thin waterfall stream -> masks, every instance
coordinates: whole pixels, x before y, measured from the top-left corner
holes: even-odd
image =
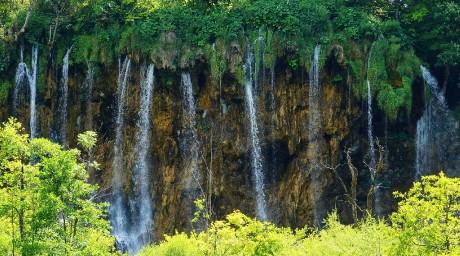
[[[60,95],[58,107],[59,115],[59,124],[58,142],[65,147],[67,138],[67,127],[68,111],[69,83],[69,77],[68,79],[69,71],[69,58],[72,47],[70,47],[67,51],[63,59],[62,70],[62,74],[60,88]]]
[[[36,103],[37,82],[38,62],[38,48],[35,44],[32,47],[32,64],[31,68],[32,68],[29,80],[30,92],[30,137],[34,139],[37,135],[37,130]]]
[[[251,164],[256,196],[256,217],[260,220],[264,221],[267,220],[266,199],[264,189],[264,176],[262,164],[262,155],[259,140],[259,132],[257,122],[257,109],[253,92],[253,83],[254,85],[252,68],[253,62],[253,57],[251,51],[251,47],[248,37],[246,43],[247,50],[246,54],[246,58],[244,66],[245,79],[244,84],[246,97],[245,97],[249,121],[250,121],[249,133],[251,140]]]
[[[199,167],[200,142],[198,138],[198,133],[196,119],[196,103],[193,92],[193,86],[190,73],[184,71],[181,76],[182,110],[182,124],[181,149],[183,155],[184,165],[184,185],[187,203],[187,215],[190,219],[194,219],[195,208],[194,201],[200,197],[203,198],[203,191],[201,186],[202,182],[202,178]],[[203,227],[201,227],[194,227],[199,230]],[[197,223],[198,226],[202,223]]]
[[[310,172],[312,185],[310,191],[314,207],[314,215],[313,222],[315,226],[321,226],[321,222],[325,216],[324,202],[322,201],[321,180],[320,182],[321,170],[320,158],[321,150],[321,132],[320,134],[321,126],[321,85],[319,79],[319,62],[321,50],[321,45],[317,44],[315,48],[309,75],[309,96],[308,100],[309,110],[308,135],[309,142],[308,147],[308,152],[310,163]]]
[[[272,113],[271,116],[271,142],[272,140],[271,147],[271,175],[270,173],[271,178],[270,182],[275,183],[276,170],[278,163],[278,154],[277,147],[275,143],[276,121],[277,120],[276,115],[276,91],[275,68],[275,64],[273,64],[273,65],[270,69],[270,82],[271,86],[270,97],[271,97],[270,108]]]
[[[372,45],[369,53],[367,65],[366,79],[367,91],[367,133],[369,146],[368,149],[368,153],[370,161],[369,165],[369,169],[372,183],[374,187],[373,208],[377,216],[381,216],[382,212],[380,204],[381,204],[381,196],[380,185],[376,184],[376,174],[377,162],[375,152],[375,140],[373,132],[373,119],[372,96],[372,90],[371,83],[369,77],[369,70],[371,66],[372,50]]]
[[[24,58],[23,55],[24,49],[23,44],[21,44],[20,53],[20,61],[16,70],[14,89],[13,96],[13,114],[17,116],[17,112],[20,99],[20,93],[21,89],[26,81],[29,82],[30,78],[29,77],[29,71],[27,66],[24,62]]]
[[[131,61],[127,56],[123,63],[123,65],[119,59],[119,69],[117,87],[117,107],[116,118],[115,139],[113,152],[114,156],[112,165],[113,169],[112,186],[112,199],[109,211],[109,216],[112,227],[112,233],[116,238],[119,244],[123,246],[128,239],[127,231],[128,217],[123,202],[123,165],[122,161],[123,149],[123,137],[124,115],[125,98],[128,85],[128,78],[130,70]]]
[[[134,215],[129,235],[130,242],[128,245],[129,252],[136,253],[141,249],[141,247],[149,242],[149,233],[152,228],[152,213],[153,209],[150,188],[149,158],[150,142],[149,134],[151,130],[151,126],[152,112],[151,107],[153,98],[154,80],[154,65],[150,64],[146,69],[145,65],[141,67],[140,98],[139,119],[137,123],[136,143],[134,148],[135,164],[132,176],[134,185],[132,198],[130,199],[131,203],[131,214]]]
[[[375,169],[376,165],[375,148],[374,144],[373,127],[373,122],[372,99],[372,95],[371,84],[369,78],[369,71],[371,63],[372,51],[372,46],[368,56],[367,69],[366,81],[367,89],[367,129],[368,141],[369,145],[368,152],[370,158],[371,178],[373,182],[375,178],[375,174],[373,170]]]
[[[94,80],[93,67],[91,63],[89,63],[88,66],[86,76],[84,82],[84,95],[86,103],[86,108],[85,129],[88,130],[92,130],[93,128],[93,114],[91,105],[92,101],[92,97],[94,84]]]
[[[30,130],[30,138],[35,138],[37,134],[36,113],[36,97],[37,83],[38,61],[38,47],[35,45],[32,46],[31,65],[30,71],[24,61],[23,53],[24,49],[23,45],[21,45],[20,54],[20,63],[19,63],[16,71],[14,88],[13,97],[13,112],[16,116],[19,105],[23,102],[20,97],[21,91],[25,86],[26,82],[29,86],[29,98],[30,118],[29,122]]]

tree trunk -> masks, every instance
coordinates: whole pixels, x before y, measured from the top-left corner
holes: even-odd
[[[19,227],[21,240],[24,240],[24,210],[21,205],[18,209]],[[24,191],[24,167],[21,168],[20,183],[20,189],[21,193]],[[20,202],[21,200],[21,204],[24,200],[24,197],[21,195]]]

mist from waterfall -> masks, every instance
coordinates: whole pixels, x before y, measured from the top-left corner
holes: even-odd
[[[248,118],[250,122],[249,133],[251,140],[251,161],[252,173],[254,184],[254,188],[256,196],[256,217],[260,220],[264,221],[267,220],[266,199],[264,189],[264,176],[262,164],[262,155],[259,140],[259,133],[257,121],[257,109],[253,89],[254,84],[252,67],[253,63],[253,56],[251,52],[251,46],[248,38],[246,38],[246,54],[244,66],[244,70],[245,78],[244,82],[245,92],[245,96]]]
[[[119,58],[119,69],[117,85],[117,104],[115,136],[112,168],[113,166],[112,189],[112,198],[109,210],[109,217],[112,227],[112,233],[116,238],[119,245],[120,245],[125,251],[129,241],[129,237],[126,231],[128,228],[129,223],[128,218],[129,217],[123,202],[123,165],[122,161],[123,151],[123,137],[125,96],[127,91],[131,61],[127,56],[122,64]]]
[[[133,188],[133,193],[130,199],[131,218],[131,222],[125,242],[129,252],[134,254],[138,252],[143,246],[149,242],[149,234],[152,229],[153,210],[152,205],[152,200],[150,192],[150,174],[149,169],[150,163],[149,159],[150,141],[149,135],[151,131],[151,121],[152,113],[151,109],[153,97],[154,81],[154,65],[150,64],[146,69],[145,65],[141,67],[140,82],[140,98],[139,119],[137,123],[136,141],[134,149],[135,165],[132,172]]]
[[[322,169],[320,164],[321,144],[321,85],[319,79],[319,68],[320,70],[319,62],[321,49],[321,45],[317,44],[315,48],[309,75],[309,96],[308,100],[309,108],[308,135],[309,142],[308,147],[308,152],[310,164],[310,172],[312,185],[310,190],[314,209],[314,217],[313,222],[315,226],[321,226],[322,221],[325,216],[325,208],[322,199],[321,183],[320,178]]]
[[[421,66],[422,75],[429,89],[430,99],[426,101],[426,108],[421,118],[417,121],[416,134],[416,173],[415,180],[419,180],[421,176],[433,174],[443,170],[448,176],[459,176],[458,167],[460,164],[460,158],[458,152],[460,152],[460,140],[458,134],[458,126],[448,108],[444,93],[439,87],[436,78],[431,74],[427,68]]]

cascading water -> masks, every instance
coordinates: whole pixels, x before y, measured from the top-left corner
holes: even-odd
[[[448,175],[458,177],[458,167],[460,164],[460,158],[458,154],[460,151],[460,141],[457,131],[458,127],[456,122],[449,111],[445,97],[442,91],[439,89],[437,80],[425,67],[421,66],[422,74],[425,81],[429,87],[431,98],[426,104],[426,109],[421,119],[417,121],[416,136],[416,175],[415,179],[419,180],[421,175],[427,175],[435,173],[439,171],[443,171]]]
[[[134,148],[135,164],[133,172],[133,181],[134,185],[133,198],[131,198],[131,214],[134,215],[134,220],[130,228],[129,237],[130,243],[128,244],[130,252],[137,253],[149,240],[149,233],[151,229],[152,221],[152,203],[150,191],[149,157],[148,157],[150,146],[149,134],[151,129],[151,105],[153,97],[154,79],[154,65],[152,63],[147,67],[141,67],[141,84],[140,82],[141,95],[139,113],[139,119],[137,123],[136,143]]]
[[[275,99],[276,95],[275,80],[275,64],[273,64],[273,65],[270,69],[270,73],[271,95],[271,100],[270,107],[272,112],[271,129],[271,141],[272,139],[271,157],[270,162],[271,160],[271,182],[275,184],[275,180],[276,170],[278,162],[278,157],[277,159],[278,154],[277,149],[275,144],[275,140],[276,118],[276,103]]]
[[[29,120],[30,128],[30,134],[31,138],[35,138],[37,133],[36,122],[36,87],[38,64],[38,47],[34,45],[32,48],[32,61],[31,70],[29,70],[23,60],[23,47],[21,44],[20,62],[18,66],[15,78],[15,82],[13,98],[13,112],[16,114],[19,102],[19,95],[22,88],[25,85],[26,81],[29,85],[30,96],[29,100],[30,114],[30,122]]]
[[[35,138],[37,133],[36,120],[36,97],[37,83],[38,61],[38,48],[35,44],[32,48],[32,71],[29,79],[30,93],[30,134],[31,138]]]
[[[128,79],[131,61],[127,56],[122,65],[119,59],[119,70],[117,86],[117,106],[116,123],[114,149],[113,165],[112,190],[112,200],[109,211],[109,216],[112,227],[112,233],[116,238],[123,250],[126,250],[127,243],[129,238],[126,231],[128,227],[128,215],[126,212],[126,208],[123,202],[123,186],[122,173],[123,169],[122,158],[123,153],[122,146],[123,141],[124,111],[124,104],[128,83]]]
[[[256,59],[253,58],[254,70],[253,78],[254,80],[254,87],[255,91],[258,91],[260,81],[259,83],[260,71],[265,69],[264,68],[264,56],[265,40],[262,33],[262,28],[260,28],[258,32],[258,36],[255,40],[253,44],[255,49],[254,50],[254,51],[256,55]]]
[[[183,127],[183,141],[182,139],[186,176],[186,188],[194,199],[197,195],[198,189],[201,183],[201,176],[198,165],[199,151],[199,141],[197,136],[196,115],[196,105],[193,93],[193,87],[190,74],[187,72],[183,72],[181,76],[181,89],[183,100],[183,115],[182,119]]]
[[[375,175],[374,171],[376,166],[375,149],[374,144],[373,127],[372,120],[373,122],[372,101],[372,97],[371,84],[369,78],[369,72],[372,54],[372,46],[368,57],[366,81],[367,87],[367,119],[368,123],[367,127],[367,131],[369,146],[369,152],[371,173],[371,177],[372,181],[374,181]]]
[[[24,62],[23,57],[24,46],[21,43],[20,53],[20,62],[18,65],[16,72],[15,78],[15,82],[13,96],[13,109],[14,115],[17,115],[18,105],[20,101],[19,96],[20,96],[20,92],[25,83],[28,82],[30,83],[30,73],[27,66]]]
[[[368,58],[366,79],[367,89],[367,131],[369,147],[368,152],[370,159],[369,168],[371,177],[371,181],[375,186],[374,189],[374,197],[373,199],[374,203],[373,207],[376,215],[381,216],[382,214],[380,205],[381,201],[381,193],[379,185],[375,185],[375,179],[377,163],[375,152],[373,129],[373,122],[372,99],[372,93],[371,84],[369,78],[369,72],[372,54],[372,46]]]
[[[251,158],[253,176],[256,195],[256,215],[258,219],[263,221],[267,220],[266,200],[264,190],[264,175],[262,165],[262,158],[261,149],[259,144],[257,118],[257,110],[253,93],[253,73],[252,71],[253,57],[251,53],[251,46],[248,38],[246,38],[246,48],[247,46],[246,58],[244,66],[245,79],[244,83],[245,89],[247,110],[249,114],[250,128],[249,130],[251,139]]]
[[[199,167],[200,142],[197,135],[196,112],[196,104],[193,93],[193,86],[189,72],[183,72],[181,76],[181,90],[183,102],[182,105],[182,124],[183,128],[181,136],[180,145],[181,153],[183,157],[184,169],[184,177],[185,199],[187,202],[187,216],[192,220],[196,211],[194,201],[199,198],[203,199],[205,196],[204,191],[201,185],[203,182]],[[191,222],[194,229],[199,232],[204,228],[204,223],[200,221],[196,223]]]
[[[311,194],[314,206],[314,225],[320,226],[325,214],[324,204],[322,200],[320,178],[321,167],[319,159],[321,138],[320,128],[321,126],[321,86],[319,82],[319,62],[321,47],[321,45],[316,45],[310,71],[309,78],[309,114],[308,133],[309,141],[308,152],[310,163],[310,171],[312,179],[312,189]]]
[[[59,133],[58,142],[62,145],[66,144],[67,131],[68,101],[68,84],[69,80],[68,77],[69,69],[68,71],[69,65],[69,58],[72,47],[70,47],[67,51],[63,59],[62,70],[62,75],[60,89],[59,110],[60,114],[59,119]]]
[[[91,104],[92,100],[93,89],[94,85],[94,81],[93,68],[91,64],[92,63],[88,64],[88,67],[86,75],[84,82],[84,95],[86,103],[86,114],[85,129],[88,130],[92,130],[93,128],[92,120],[93,120]]]

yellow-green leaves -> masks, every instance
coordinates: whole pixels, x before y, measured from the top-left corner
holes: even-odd
[[[460,252],[460,178],[448,178],[442,173],[438,176],[435,175],[422,177],[421,182],[414,183],[414,187],[406,193],[396,193],[395,195],[403,200],[399,203],[399,211],[390,216],[395,228],[398,232],[399,243],[395,248],[395,253],[400,255],[404,254],[429,255]]]
[[[91,199],[91,195],[96,191],[97,186],[86,183],[88,163],[80,161],[80,151],[76,149],[64,150],[61,146],[46,139],[39,138],[29,141],[20,124],[11,119],[0,127],[0,250],[9,254],[38,255],[107,255],[114,253],[114,238],[109,235],[109,222],[105,219],[107,204],[103,203],[94,203]],[[90,151],[96,141],[96,133],[88,132],[79,137],[79,142],[85,150]],[[2,225],[7,218],[9,225]]]
[[[97,135],[96,132],[92,131],[86,131],[85,133],[79,134],[77,139],[78,145],[82,146],[85,150],[88,150],[94,147],[96,143],[97,139]]]

